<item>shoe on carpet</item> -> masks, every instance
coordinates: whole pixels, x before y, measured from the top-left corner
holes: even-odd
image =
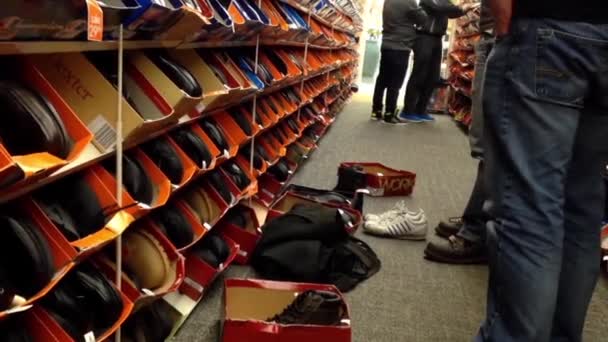
[[[463,226],[464,224],[462,217],[452,217],[445,221],[441,221],[435,229],[436,234],[441,237],[446,238],[446,239],[453,235],[457,234]]]
[[[399,114],[399,118],[401,121],[415,123],[420,123],[425,121],[416,114],[414,114],[402,112]]]
[[[372,111],[371,118],[371,120],[382,120],[383,118],[382,111]]]
[[[428,225],[426,217],[422,211],[412,214],[406,212],[393,211],[377,220],[373,220],[365,222],[364,227],[364,232],[368,234],[373,235],[391,238],[407,240],[425,240],[428,227]]]
[[[279,314],[266,321],[282,324],[329,325],[339,325],[345,313],[345,307],[343,301],[336,293],[325,291],[309,290],[298,295],[294,301]]]
[[[405,125],[406,123],[397,118],[394,114],[386,113],[385,112],[383,123],[397,125]]]
[[[438,262],[453,264],[474,264],[487,262],[486,248],[484,242],[474,242],[468,241],[456,235],[452,235],[447,239],[441,239],[429,242],[425,250],[425,256],[430,260]]]
[[[364,220],[369,222],[370,221],[375,221],[382,220],[388,217],[391,217],[399,213],[408,214],[412,217],[417,218],[424,215],[424,212],[421,208],[417,211],[410,211],[407,207],[404,201],[398,201],[392,209],[380,214],[364,214]]]
[[[435,120],[432,116],[426,113],[421,113],[423,114],[416,114],[417,117],[424,122],[434,122]]]

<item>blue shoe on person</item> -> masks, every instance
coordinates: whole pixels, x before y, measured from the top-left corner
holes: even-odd
[[[407,122],[418,123],[420,123],[424,121],[418,115],[409,113],[401,112],[398,116],[400,120]]]
[[[435,120],[431,115],[424,113],[422,114],[416,114],[417,117],[424,122],[434,122]]]

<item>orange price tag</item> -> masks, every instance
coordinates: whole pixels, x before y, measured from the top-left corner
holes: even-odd
[[[103,12],[96,0],[86,0],[87,5],[88,19],[88,30],[87,39],[90,41],[102,41],[103,37]]]

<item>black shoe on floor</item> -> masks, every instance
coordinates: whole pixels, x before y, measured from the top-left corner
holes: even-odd
[[[384,118],[383,123],[395,125],[405,125],[408,124],[398,119],[394,114],[386,113],[384,116]]]
[[[354,194],[360,189],[365,189],[367,185],[367,176],[363,168],[359,165],[355,165],[353,166],[340,166],[338,170],[338,182],[334,189],[334,190],[343,194],[348,194],[347,197],[354,197]]]
[[[343,302],[339,296],[335,293],[327,291],[320,291],[310,290],[302,293],[287,307],[279,314],[267,320],[281,324],[296,324],[319,325],[339,325],[343,316],[345,311]]]
[[[457,234],[463,226],[464,224],[462,217],[452,217],[445,221],[441,221],[435,229],[436,234],[441,237],[446,238],[446,239],[453,235]]]
[[[452,234],[448,239],[442,239],[435,241],[429,242],[425,250],[425,256],[430,260],[443,263],[456,264],[471,264],[486,263],[487,261],[486,248],[484,242],[471,242]]]
[[[382,120],[382,111],[372,111],[371,118],[371,120]]]

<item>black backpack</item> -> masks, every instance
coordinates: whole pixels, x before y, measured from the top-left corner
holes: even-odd
[[[343,212],[339,209],[327,207],[320,205],[297,205],[287,213],[268,222],[262,228],[263,234],[252,256],[251,264],[260,275],[268,279],[290,281],[334,284],[342,291],[349,291],[362,281],[372,276],[379,271],[381,263],[374,251],[364,242],[349,235],[345,227]]]

